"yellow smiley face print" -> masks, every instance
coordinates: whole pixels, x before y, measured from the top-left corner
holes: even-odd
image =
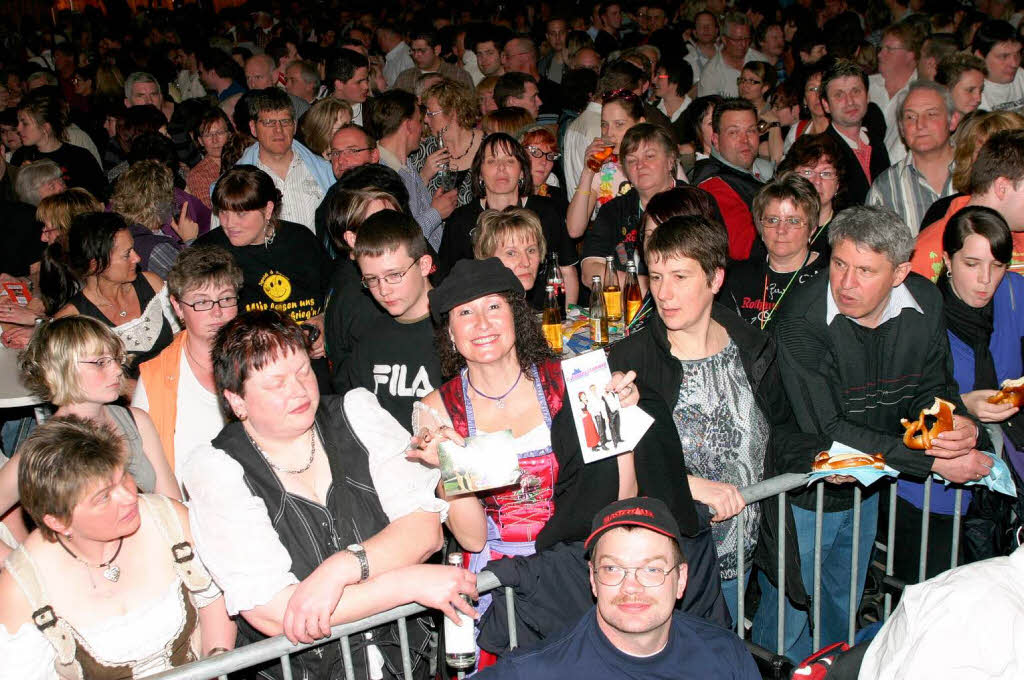
[[[266,295],[274,302],[282,302],[288,299],[291,294],[291,285],[289,279],[280,273],[274,272],[270,272],[261,279],[261,286]]]

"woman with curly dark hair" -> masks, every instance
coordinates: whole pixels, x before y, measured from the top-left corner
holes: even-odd
[[[566,464],[561,455],[577,455],[552,450],[551,423],[567,400],[559,361],[548,347],[518,277],[497,258],[459,261],[441,285],[429,292],[430,310],[437,326],[435,342],[440,357],[442,374],[455,376],[414,406],[413,430],[423,441],[450,437],[461,444],[461,438],[511,430],[523,473],[518,486],[449,499],[449,528],[463,548],[485,546],[470,557],[469,569],[479,573],[492,558],[533,554],[536,537],[554,512],[554,490],[559,471]],[[637,403],[637,391],[632,384],[633,375],[615,375],[608,388],[617,392],[624,407]],[[618,461],[628,473],[621,477],[632,480],[632,454],[623,454]],[[438,460],[423,458],[430,465]]]
[[[811,248],[827,258],[831,252],[828,243],[828,226],[835,215],[848,205],[845,197],[844,166],[840,161],[841,152],[837,144],[828,134],[803,135],[793,145],[777,169],[775,176],[779,177],[789,172],[797,174],[811,182],[817,191],[820,205],[817,224],[811,235]]]

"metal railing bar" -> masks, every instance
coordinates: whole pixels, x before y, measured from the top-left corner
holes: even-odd
[[[518,646],[517,629],[515,618],[515,597],[514,588],[505,586],[504,591],[506,602],[507,616],[509,632],[509,645],[510,649],[514,649]]]
[[[955,497],[953,521],[953,529],[950,564],[950,569],[955,568],[958,564],[958,552],[960,539],[960,535],[959,537],[962,515],[963,488],[957,488],[955,492]]]
[[[815,517],[813,590],[813,621],[812,644],[814,650],[820,649],[821,604],[820,599],[821,595],[822,565],[822,545],[824,502],[824,481],[817,483],[816,494]]]
[[[918,580],[919,583],[925,580],[927,565],[927,547],[930,523],[930,511],[933,480],[929,476],[924,483],[924,490],[921,525],[921,535],[919,559]]]
[[[286,654],[280,658],[280,662],[282,667],[282,674],[283,680],[293,680],[293,675],[292,671],[290,655]]]
[[[777,654],[781,655],[785,654],[785,608],[786,604],[785,571],[786,505],[786,492],[782,491],[778,496],[778,528],[777,547],[778,551],[777,570],[778,595],[777,600]]]
[[[743,536],[745,532],[745,517],[746,507],[736,516],[737,552],[737,588],[736,611],[736,633],[742,640],[745,636],[745,548]]]
[[[848,644],[852,647],[854,643],[854,638],[856,626],[857,609],[859,604],[858,591],[859,542],[861,527],[861,506],[863,493],[861,488],[858,484],[854,489],[853,514],[853,529],[851,549],[851,577],[849,591]]]
[[[897,506],[897,485],[893,483],[890,487],[888,519],[885,572],[886,578],[892,578],[894,571],[895,525]],[[892,602],[892,593],[886,592],[884,596],[884,613],[883,617],[886,622],[891,614]]]
[[[407,623],[407,619],[403,617],[397,621],[400,641],[400,645],[403,667],[403,675],[405,680],[412,680],[412,665],[410,653]]]
[[[287,654],[293,654],[334,641],[342,637],[394,622],[404,617],[414,616],[428,610],[417,604],[407,604],[352,622],[334,626],[330,637],[308,644],[294,645],[282,635],[258,641],[220,655],[195,662],[151,676],[148,680],[202,680],[228,674],[279,658]],[[477,590],[482,594],[500,586],[498,578],[486,570],[477,575]],[[346,645],[342,642],[343,652]]]
[[[794,490],[807,484],[806,474],[798,473],[785,473],[740,489],[740,493],[747,505],[775,496],[781,493]]]

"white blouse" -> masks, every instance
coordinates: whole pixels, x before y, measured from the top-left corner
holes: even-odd
[[[280,591],[299,581],[291,571],[292,559],[276,533],[263,500],[253,495],[245,481],[242,466],[226,453],[210,445],[194,450],[182,472],[182,480],[190,496],[190,522],[197,551],[224,593],[227,612],[232,615],[266,604]],[[414,511],[437,512],[445,522],[448,504],[434,495],[441,471],[406,459],[405,452],[412,436],[377,401],[376,397],[363,387],[345,393],[344,408],[355,434],[369,453],[369,468],[382,508],[392,522]]]

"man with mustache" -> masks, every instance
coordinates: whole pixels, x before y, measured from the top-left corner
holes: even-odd
[[[728,629],[674,609],[687,585],[687,565],[678,524],[663,500],[643,497],[615,501],[596,514],[585,547],[589,552],[590,584],[597,603],[572,629],[550,639],[529,653],[505,656],[499,663],[477,675],[482,680],[528,677],[541,680],[571,677],[728,678],[752,679],[761,677],[742,641]]]

